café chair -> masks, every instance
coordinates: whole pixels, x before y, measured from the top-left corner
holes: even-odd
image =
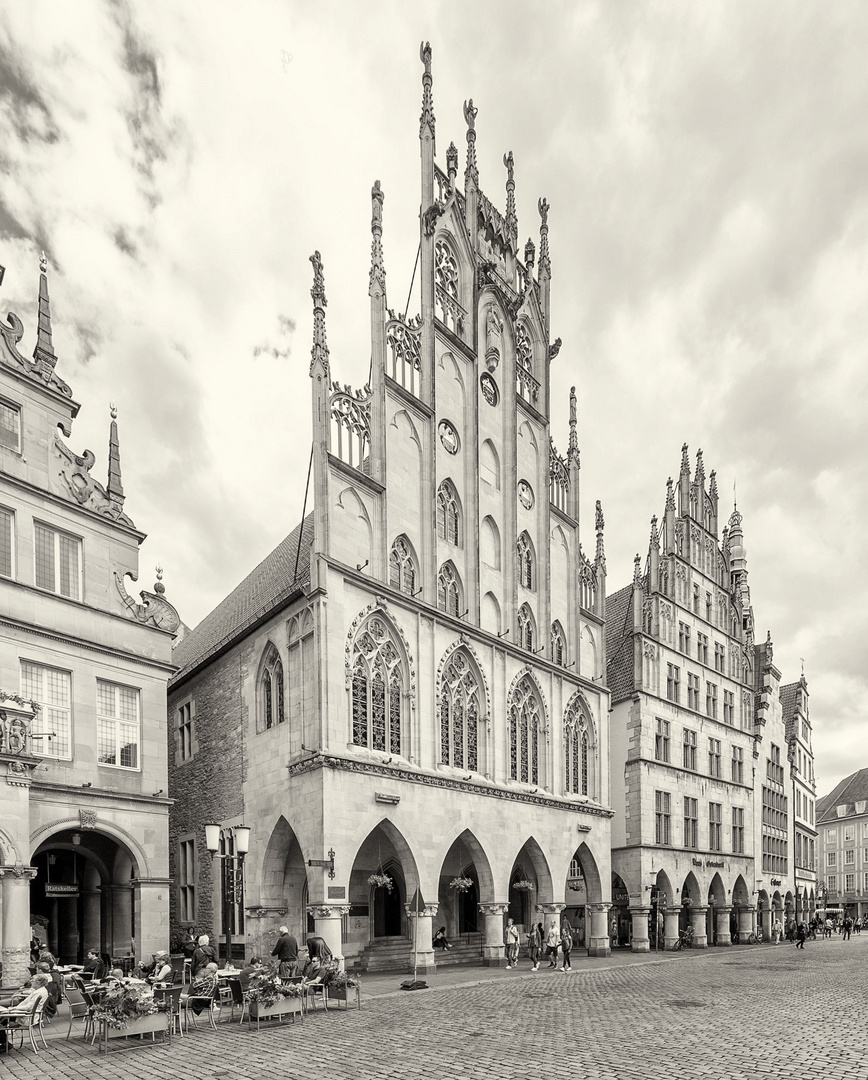
[[[207,1011],[210,1025],[216,1032],[215,1012],[222,1011],[222,1003],[219,992],[218,985],[210,995],[189,995],[181,1000],[185,1027],[189,1030],[191,1017],[194,1029],[198,1028],[196,1013],[193,1009],[193,1004],[197,1002],[206,1005],[203,1011]]]
[[[168,1026],[172,1034],[177,1030],[182,1037],[184,1033],[181,1009],[181,996],[184,988],[180,985],[158,984],[154,986],[154,998],[155,1002],[165,1001],[169,1021]]]
[[[39,1050],[34,1037],[34,1031],[38,1032],[43,1044],[43,1048],[47,1049],[43,1028],[43,1019],[44,1001],[39,1001],[28,1011],[12,1009],[3,1014],[7,1032],[7,1050],[14,1048],[14,1031],[20,1032],[19,1050],[23,1046],[24,1032],[27,1032],[33,1052],[38,1054]]]
[[[66,998],[69,1015],[69,1023],[66,1040],[69,1040],[74,1019],[85,1019],[83,1038],[87,1037],[93,1021],[91,1009],[80,990],[71,986],[66,991]]]

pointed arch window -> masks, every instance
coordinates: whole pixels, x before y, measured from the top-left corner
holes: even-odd
[[[576,695],[569,704],[564,719],[564,749],[565,791],[570,794],[587,796],[589,792],[589,762],[591,744],[589,734],[589,721],[585,713],[580,697]]]
[[[259,731],[267,730],[285,720],[285,693],[283,667],[279,655],[273,645],[269,645],[264,654],[261,664],[258,684],[259,710],[257,727]]]
[[[478,768],[478,750],[482,695],[477,677],[469,658],[463,650],[458,650],[451,657],[442,672],[439,690],[440,732],[440,760],[444,764],[467,769],[474,773]]]
[[[415,560],[406,537],[400,536],[395,541],[392,547],[389,560],[390,570],[390,586],[411,596],[417,589],[417,572]]]
[[[533,375],[533,347],[527,324],[523,319],[516,324],[516,360],[518,365],[529,374]]]
[[[437,603],[439,609],[458,618],[461,613],[461,588],[457,573],[451,563],[445,563],[438,572]]]
[[[530,676],[524,676],[515,688],[511,696],[508,713],[510,738],[510,777],[516,781],[539,784],[539,745],[540,705]]]
[[[580,585],[581,607],[593,612],[596,600],[596,574],[592,566],[586,561],[584,561],[580,572]]]
[[[435,244],[435,283],[441,289],[453,300],[457,300],[459,295],[459,283],[458,264],[455,256],[450,246],[445,240],[441,239]]]
[[[440,539],[455,546],[462,546],[460,506],[456,490],[450,480],[446,480],[441,483],[437,493],[437,528]]]
[[[527,532],[523,532],[517,542],[518,581],[522,586],[530,590],[535,590],[536,580],[535,557],[531,541]]]
[[[535,652],[536,632],[534,618],[529,606],[524,603],[520,608],[517,615],[518,629],[518,641],[519,647],[523,648],[530,652]]]
[[[370,619],[356,640],[353,656],[351,693],[352,735],[353,744],[384,752],[403,754],[402,732],[406,710],[405,695],[405,675],[400,655],[383,620],[375,617]]]
[[[564,633],[559,622],[555,621],[552,625],[551,630],[551,656],[552,662],[558,666],[563,667],[566,665],[566,643]]]

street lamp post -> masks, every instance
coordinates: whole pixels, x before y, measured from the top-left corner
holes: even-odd
[[[212,859],[216,858],[224,860],[222,899],[222,920],[227,964],[231,964],[232,927],[234,908],[239,898],[243,896],[243,867],[244,859],[249,850],[249,841],[251,828],[242,824],[226,828],[218,824],[211,823],[205,825],[206,845]],[[232,846],[232,852],[219,853],[221,834]]]

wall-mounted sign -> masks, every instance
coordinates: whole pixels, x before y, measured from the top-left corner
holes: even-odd
[[[346,890],[344,886],[328,886],[327,893],[327,898],[331,900],[340,899],[346,899]]]
[[[46,896],[54,896],[75,897],[79,896],[79,884],[45,883],[44,888]]]

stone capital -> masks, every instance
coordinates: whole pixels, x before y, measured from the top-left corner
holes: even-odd
[[[508,903],[480,903],[478,906],[479,911],[485,915],[489,915],[493,916],[498,915],[505,915],[508,910]]]
[[[690,916],[697,915],[705,915],[708,909],[708,906],[698,905],[692,905],[687,909]]]
[[[555,915],[559,914],[565,909],[566,905],[565,903],[544,903],[535,905],[535,912],[548,915]]]
[[[607,913],[612,906],[612,904],[608,902],[600,902],[596,903],[592,903],[586,904],[586,909],[592,912],[600,912]]]
[[[631,906],[629,909],[631,916],[649,916],[652,908],[643,906]]]
[[[715,905],[713,909],[716,915],[729,915],[733,909],[729,906],[719,906]]]
[[[437,915],[439,904],[426,904],[419,909],[418,914],[419,917],[433,917]],[[416,910],[409,905],[405,905],[405,910],[408,918],[416,918],[417,914]]]
[[[6,882],[10,884],[24,884],[29,885],[30,881],[37,877],[37,868],[19,864],[12,866],[0,866],[0,877]]]
[[[307,906],[307,914],[315,919],[338,919],[345,915],[349,914],[350,909],[350,905],[320,905],[314,904]]]

